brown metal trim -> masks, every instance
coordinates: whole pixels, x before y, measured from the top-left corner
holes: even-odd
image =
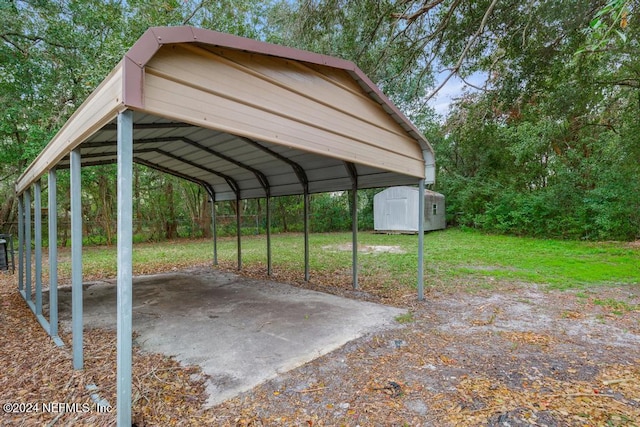
[[[343,59],[228,34],[205,29],[188,26],[178,26],[174,27],[152,27],[146,31],[127,53],[124,68],[123,97],[125,105],[134,108],[143,108],[142,78],[139,73],[143,73],[144,67],[161,47],[167,44],[194,43],[238,50],[330,67],[347,71],[360,85],[369,96],[384,107],[392,117],[415,138],[422,148],[433,152],[432,147],[423,135],[369,78],[355,63]],[[139,68],[139,72],[134,69],[134,65]]]
[[[128,56],[124,56],[122,63],[123,65],[122,88],[122,103],[132,109],[140,109],[144,108],[144,96],[143,92],[144,82],[144,69]]]
[[[353,70],[357,68],[354,63],[343,59],[275,44],[260,41],[204,29],[191,27],[193,31],[194,37],[196,42],[250,52],[317,64],[337,68],[349,70]],[[176,29],[182,27],[171,27],[172,30]]]

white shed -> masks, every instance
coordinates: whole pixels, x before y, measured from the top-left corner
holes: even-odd
[[[418,229],[418,205],[419,189],[414,187],[400,186],[386,189],[374,196],[374,230],[381,232],[405,232],[416,233]],[[445,207],[445,198],[442,194],[425,189],[424,198],[424,231],[437,230],[446,228]]]

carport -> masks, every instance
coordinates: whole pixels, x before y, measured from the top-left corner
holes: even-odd
[[[132,267],[132,174],[134,162],[203,185],[213,203],[213,263],[217,262],[215,226],[215,202],[265,197],[267,217],[267,270],[271,274],[270,197],[299,194],[304,197],[305,280],[309,280],[309,194],[354,189],[352,203],[357,206],[357,189],[387,186],[418,184],[422,192],[426,183],[434,183],[435,171],[433,151],[426,139],[355,64],[340,59],[191,27],[159,27],[149,29],[78,109],[15,183],[19,202],[18,289],[46,331],[60,345],[57,328],[57,245],[49,245],[50,297],[49,320],[42,315],[42,178],[47,175],[49,213],[56,212],[56,169],[70,168],[72,283],[72,337],[74,370],[83,368],[81,167],[117,162],[118,179],[117,372],[117,403],[118,425],[131,425]],[[419,299],[423,299],[423,220],[419,231],[417,277]],[[357,288],[357,214],[353,208],[353,285]],[[49,242],[57,241],[56,215],[49,215]],[[242,269],[240,227],[237,227],[238,269]],[[30,271],[33,256],[35,271]]]

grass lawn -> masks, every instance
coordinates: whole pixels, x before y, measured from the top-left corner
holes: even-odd
[[[467,281],[477,287],[479,281],[489,286],[495,280],[519,283],[535,283],[558,289],[572,289],[600,285],[640,284],[640,248],[626,242],[610,242],[602,243],[565,241],[488,235],[470,230],[450,229],[425,235],[425,286],[464,286]],[[363,232],[359,234],[360,255],[359,260],[361,277],[379,281],[382,285],[410,289],[414,287],[417,256],[417,235],[386,235]],[[135,275],[211,262],[213,245],[211,240],[180,240],[157,243],[135,244],[134,265]],[[325,276],[332,274],[348,275],[351,267],[351,233],[330,233],[310,235],[310,271]],[[276,271],[283,270],[302,275],[304,248],[302,234],[280,234],[272,236],[273,264]],[[83,269],[86,278],[114,277],[116,273],[116,247],[93,246],[84,248]],[[242,236],[243,267],[260,268],[266,264],[266,236]],[[228,266],[236,263],[236,238],[223,238],[218,241],[218,256],[221,263]],[[61,249],[60,254],[60,272],[63,279],[70,276],[69,249]]]

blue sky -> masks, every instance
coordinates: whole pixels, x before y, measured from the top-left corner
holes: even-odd
[[[452,76],[444,87],[440,90],[436,96],[429,101],[429,105],[434,108],[435,112],[444,118],[448,111],[450,105],[452,101],[459,97],[465,92],[474,92],[478,90],[470,87],[459,78],[455,76]],[[484,84],[485,75],[482,73],[475,73],[467,80],[474,85],[481,86]],[[436,78],[436,82],[435,87],[438,87],[448,74],[448,71],[439,74]]]

